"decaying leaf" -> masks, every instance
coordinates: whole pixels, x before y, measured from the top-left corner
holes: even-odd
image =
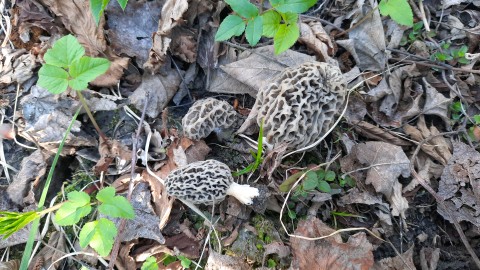
[[[413,261],[413,257],[414,245],[407,250],[407,251],[402,254],[395,257],[384,258],[376,262],[375,263],[372,269],[375,270],[383,270],[385,269],[392,270],[417,269],[414,264]]]
[[[36,269],[47,268],[52,265],[52,269],[58,269],[62,262],[62,260],[58,260],[67,252],[67,244],[65,236],[61,232],[56,231],[51,233],[48,241],[48,245],[44,246],[33,258],[31,264],[32,269]],[[32,268],[33,265],[38,268]]]
[[[375,126],[365,121],[361,121],[353,124],[354,129],[360,134],[368,138],[380,141],[388,142],[389,143],[400,146],[408,146],[412,144],[411,142],[404,140],[399,137],[392,134],[389,130]]]
[[[0,55],[0,86],[4,86],[15,82],[21,84],[31,78],[33,74],[33,69],[37,66],[36,61],[36,57],[32,54],[23,49],[15,50],[15,51],[5,47],[2,47]]]
[[[169,218],[171,210],[172,210],[172,206],[174,199],[168,197],[166,190],[162,183],[159,180],[152,176],[151,176],[146,170],[142,172],[142,179],[149,183],[152,196],[151,195],[154,210],[158,217],[160,218],[159,227],[161,230],[165,226]]]
[[[335,53],[333,44],[329,36],[325,30],[320,22],[316,21],[310,21],[306,22],[302,22],[300,25],[300,37],[298,41],[305,44],[308,48],[315,52],[316,56],[318,57],[321,62],[326,62],[338,66],[338,62],[334,59],[331,56]]]
[[[426,78],[421,78],[425,89],[426,96],[425,97],[425,104],[423,108],[423,113],[429,115],[437,115],[443,119],[446,126],[450,128],[450,119],[448,116],[448,112],[449,106],[452,100],[439,93],[438,91],[427,82]]]
[[[168,50],[170,47],[172,29],[178,25],[182,20],[183,15],[189,7],[188,0],[167,0],[164,4],[162,9],[157,31],[153,36],[153,45],[150,50],[148,59],[144,66],[144,68],[148,70],[152,74],[157,72],[165,62]]]
[[[421,145],[421,149],[427,154],[437,161],[444,165],[446,165],[448,161],[451,157],[451,147],[446,139],[442,136],[436,136],[428,142]],[[438,135],[440,133],[437,128],[433,124],[429,129],[426,125],[424,116],[419,116],[417,123],[417,128],[414,127],[408,124],[404,124],[404,129],[405,133],[418,142],[420,142],[424,139],[434,135]]]
[[[252,268],[240,257],[235,257],[227,255],[223,255],[218,253],[213,250],[211,250],[207,261],[207,265],[205,266],[205,270],[248,270]]]
[[[361,232],[351,236],[345,244],[339,234],[324,239],[312,241],[294,237],[291,237],[291,246],[293,255],[293,259],[291,269],[312,269],[313,265],[318,270],[336,269],[340,270],[345,269],[369,269],[373,266],[374,262],[372,250],[373,250],[372,244],[368,242],[365,233]],[[316,218],[310,217],[305,220],[300,221],[294,234],[297,235],[311,238],[323,236],[333,233],[335,231]]]
[[[382,193],[389,200],[392,211],[392,215],[405,217],[405,211],[408,207],[408,202],[402,195],[402,186],[398,181],[399,176],[407,177],[410,176],[409,160],[403,151],[401,147],[389,143],[369,141],[369,142],[359,144],[354,146],[349,156],[353,156],[360,164],[356,165],[357,169],[364,168],[367,170],[365,184],[372,184],[376,191]]]
[[[99,174],[103,171],[107,171],[110,165],[114,160],[116,166],[117,172],[114,174],[120,174],[128,169],[127,165],[130,165],[131,158],[132,154],[130,150],[118,140],[112,140],[104,141],[102,136],[100,137],[99,150],[100,157],[95,166],[94,170]]]
[[[453,142],[453,154],[447,165],[444,169],[439,185],[438,195],[444,200],[444,205],[454,217],[450,217],[442,206],[438,204],[437,212],[443,216],[447,220],[454,222],[450,218],[455,218],[457,222],[464,221],[468,221],[476,226],[480,226],[480,183],[478,179],[480,179],[480,153],[466,144],[461,142]]]
[[[167,105],[170,100],[172,99],[176,92],[180,83],[180,77],[176,71],[171,69],[165,74],[149,75],[151,74],[144,74],[141,85],[135,90],[133,94],[129,97],[130,101],[138,110],[142,111],[148,94],[148,102],[146,111],[146,115],[152,118],[156,118]]]

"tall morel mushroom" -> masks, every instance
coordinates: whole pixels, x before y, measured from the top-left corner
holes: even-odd
[[[334,116],[341,108],[344,102],[346,93],[346,82],[339,68],[330,64],[319,62],[308,62],[298,66],[286,69],[258,92],[256,101],[249,116],[237,133],[242,133],[256,120],[259,126],[264,119],[263,130],[265,139],[267,143],[275,145],[286,143],[288,149],[302,148],[313,143],[320,137],[325,134],[334,122]]]
[[[171,172],[165,180],[165,186],[168,194],[184,201],[190,202],[194,204],[211,204],[219,202],[225,199],[226,195],[232,195],[244,204],[248,205],[252,204],[253,198],[259,196],[259,192],[257,188],[252,187],[248,185],[242,185],[235,183],[228,166],[221,162],[214,160],[206,160],[192,163]]]
[[[199,100],[192,105],[182,120],[182,124],[184,131],[184,135],[190,139],[197,140],[207,137],[210,133],[216,129],[224,128],[228,128],[237,122],[237,114],[233,107],[228,102],[211,98]]]

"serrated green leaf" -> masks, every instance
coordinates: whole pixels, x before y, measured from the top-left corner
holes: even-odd
[[[316,188],[318,183],[318,180],[316,172],[310,171],[305,174],[305,180],[304,178],[303,186],[304,190],[312,190]]]
[[[149,256],[144,262],[141,267],[141,270],[158,270],[159,268],[159,267],[156,261],[156,258],[152,256]]]
[[[327,183],[329,182],[323,181],[319,181],[317,186],[318,190],[323,191],[321,192],[329,193],[331,192],[331,188],[329,184]]]
[[[215,36],[215,40],[218,41],[223,41],[235,36],[241,35],[244,31],[246,25],[242,18],[236,15],[228,15],[220,25]]]
[[[80,221],[80,219],[88,215],[91,211],[90,201],[90,197],[86,192],[73,191],[67,194],[68,201],[63,204],[57,211],[55,215],[55,219],[58,224],[62,226],[74,225]]]
[[[88,87],[88,83],[92,81],[96,78],[104,73],[109,69],[110,63],[107,59],[101,58],[94,58],[86,56],[82,56],[78,61],[73,62],[70,67],[69,72],[72,78],[69,82],[70,87],[78,91],[86,89]]]
[[[408,0],[381,0],[378,6],[381,14],[384,16],[390,16],[393,20],[399,24],[407,26],[413,26],[413,13],[411,8],[409,4],[408,5]]]
[[[300,33],[297,24],[285,25],[287,24],[281,24],[278,29],[274,37],[274,51],[277,55],[289,49],[290,47],[294,45],[298,38]]]
[[[85,224],[80,232],[79,237],[80,245],[83,249],[89,244],[101,257],[107,256],[110,252],[112,248],[114,240],[117,234],[117,229],[112,221],[104,218],[95,221],[89,222]]]
[[[65,70],[59,67],[47,64],[44,64],[40,69],[38,73],[39,77],[37,83],[40,87],[44,88],[53,94],[59,94],[63,92],[67,89],[68,85],[68,81],[69,75]]]
[[[273,38],[280,24],[281,18],[280,14],[274,10],[270,10],[262,14],[263,20],[263,35],[267,37]]]
[[[97,25],[98,25],[100,18],[100,17],[103,13],[110,0],[90,0],[90,5],[92,14]],[[119,2],[122,0],[117,0],[121,6],[123,5]],[[124,9],[124,7],[121,8]]]
[[[124,10],[125,10],[128,0],[117,0],[117,1],[121,7],[123,11]]]
[[[74,36],[70,35],[66,35],[55,42],[51,49],[47,50],[44,56],[44,61],[48,64],[54,66],[60,67],[67,68],[71,65],[71,63],[81,58],[85,54],[85,50]]]
[[[246,38],[248,42],[251,46],[255,46],[258,42],[260,39],[263,32],[263,19],[260,15],[252,20],[249,21],[246,27],[245,34]]]
[[[112,187],[106,187],[98,192],[96,197],[98,201],[103,202],[98,208],[99,212],[112,217],[119,217],[129,219],[133,219],[135,215],[132,205],[128,201],[127,199],[121,196],[115,196],[115,189]]]
[[[306,11],[311,7],[318,1],[316,0],[282,0],[278,1],[270,1],[271,5],[277,10],[284,13],[289,12],[298,13],[302,13]]]
[[[334,171],[327,171],[325,175],[325,180],[331,182],[335,180],[336,175]]]
[[[225,0],[225,1],[232,9],[235,12],[242,17],[250,19],[255,17],[258,16],[258,8],[247,0]]]

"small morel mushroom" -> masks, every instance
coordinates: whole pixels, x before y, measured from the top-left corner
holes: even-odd
[[[171,172],[165,180],[165,186],[168,194],[182,200],[196,204],[211,204],[219,202],[225,199],[226,195],[232,195],[244,204],[248,205],[252,204],[253,198],[259,196],[259,192],[257,188],[252,187],[248,185],[242,185],[235,183],[228,166],[221,162],[214,160],[206,160],[192,163]]]
[[[192,105],[182,120],[182,124],[185,136],[193,140],[198,140],[207,137],[210,133],[216,129],[224,128],[228,128],[237,122],[237,114],[235,110],[228,102],[211,98],[199,100]]]
[[[308,62],[295,67],[287,68],[270,83],[260,89],[255,103],[249,116],[237,133],[243,133],[256,120],[259,126],[263,118],[264,121],[263,130],[266,142],[273,145],[286,144],[288,149],[302,148],[313,143],[326,133],[334,122],[334,117],[342,107],[347,92],[345,79],[339,68],[330,64],[319,62]]]

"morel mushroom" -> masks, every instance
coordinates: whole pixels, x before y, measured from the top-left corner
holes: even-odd
[[[286,142],[288,149],[302,148],[313,143],[320,137],[325,134],[334,122],[334,116],[341,109],[346,95],[346,82],[339,68],[330,64],[319,62],[308,62],[295,67],[287,68],[270,83],[259,90],[256,101],[249,116],[237,133],[242,133],[256,120],[259,126],[264,118],[263,130],[266,142],[275,146]]]
[[[198,140],[207,137],[213,130],[221,128],[228,128],[234,124],[237,120],[237,114],[233,107],[228,102],[211,98],[207,98],[195,102],[190,108],[182,120],[182,124],[185,136],[193,140]]]
[[[165,180],[165,186],[168,194],[182,200],[196,204],[210,204],[220,202],[225,199],[226,195],[232,195],[244,204],[248,205],[252,204],[252,198],[259,196],[259,192],[257,188],[252,187],[248,185],[240,185],[235,183],[230,170],[226,164],[215,160],[206,160],[192,163],[171,172]]]

